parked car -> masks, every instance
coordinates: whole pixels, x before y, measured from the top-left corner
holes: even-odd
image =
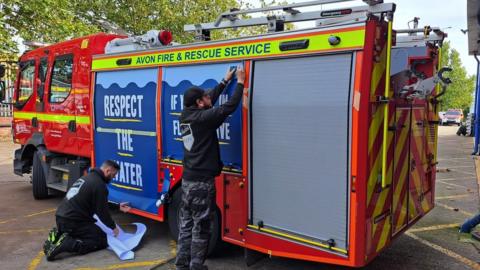
[[[446,115],[445,117],[446,112],[444,111],[442,111],[438,113],[439,115],[439,119],[440,125],[445,125],[446,123]]]
[[[461,109],[449,109],[445,114],[444,121],[443,119],[442,124],[447,124],[447,125],[451,124],[455,124],[459,126],[461,125],[463,118],[463,113]]]

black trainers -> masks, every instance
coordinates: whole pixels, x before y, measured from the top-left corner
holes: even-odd
[[[46,242],[44,246],[44,252],[46,256],[47,261],[52,261],[54,260],[56,255],[60,254],[62,252],[67,251],[66,248],[68,240],[68,233],[64,233],[59,236],[52,242],[50,242],[50,237]]]

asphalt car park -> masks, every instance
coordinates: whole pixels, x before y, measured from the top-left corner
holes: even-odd
[[[33,200],[29,175],[21,177],[12,174],[12,154],[16,146],[7,139],[0,143],[0,204],[3,208],[0,212],[0,269],[162,269],[161,265],[176,256],[176,242],[171,236],[166,223],[161,223],[134,215],[124,214],[112,207],[113,218],[127,231],[132,230],[131,222],[141,222],[146,224],[148,229],[141,244],[135,251],[135,259],[131,261],[120,261],[112,251],[104,250],[81,256],[64,256],[54,262],[47,262],[42,251],[42,245],[50,228],[54,226],[54,212],[62,196],[53,197],[45,200]],[[472,137],[455,136],[457,127],[439,127],[439,170],[436,183],[436,206],[431,212],[411,229],[396,240],[392,246],[385,251],[364,269],[480,269],[480,244],[462,243],[458,241],[457,226],[470,216],[479,211],[478,185],[471,153]],[[206,261],[210,269],[260,269],[264,270],[311,269],[343,269],[343,267],[279,258],[267,258],[248,268],[244,265],[243,248],[225,244]]]

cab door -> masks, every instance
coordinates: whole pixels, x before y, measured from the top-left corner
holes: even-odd
[[[45,87],[48,65],[48,59],[46,56],[41,58],[38,64],[38,71],[36,75],[36,80],[35,87],[36,85],[35,94],[36,92],[35,107],[36,117],[32,123],[33,129],[34,127],[34,132],[38,132],[42,133],[44,130],[43,126],[43,122],[42,122],[37,119],[42,118],[44,112],[45,106],[44,102],[45,96]]]
[[[47,147],[50,151],[57,151],[63,153],[76,154],[75,140],[76,136],[75,111],[75,100],[72,89],[72,77],[74,72],[74,55],[71,53],[57,54],[54,58],[52,66],[49,70],[49,77],[46,83],[48,85],[45,98],[45,105],[44,109],[45,113],[42,118],[45,130],[45,140]]]
[[[13,125],[14,139],[16,143],[25,144],[34,132],[32,123],[35,123],[36,119],[35,105],[36,95],[34,90],[36,74],[36,63],[34,59],[20,62],[19,69],[14,97],[14,116]]]

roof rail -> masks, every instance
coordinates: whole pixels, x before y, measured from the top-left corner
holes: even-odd
[[[448,35],[439,28],[435,27],[426,26],[422,28],[404,29],[399,29],[395,30],[397,34],[396,39],[396,47],[404,46],[410,47],[419,46],[423,46],[427,42],[439,44],[441,47],[444,40]],[[405,35],[398,35],[400,34],[407,34]],[[417,35],[420,33],[422,35]]]
[[[300,12],[297,8],[344,2],[350,2],[354,0],[318,0],[306,2],[284,5],[242,10],[237,9],[233,9],[220,15],[215,22],[185,25],[183,31],[190,32],[195,32],[197,40],[210,40],[210,31],[214,30],[264,25],[268,25],[268,32],[274,32],[283,31],[285,23],[317,20],[317,25],[325,25],[318,22],[324,20],[335,18],[344,17],[349,20],[358,20],[362,17],[366,19],[371,14],[382,14],[393,13],[395,10],[395,4],[391,3],[383,3],[383,0],[363,0],[367,5],[339,9],[325,10],[321,12],[316,11]],[[239,19],[239,15],[263,12],[268,12],[270,11],[283,11],[283,14],[243,19]],[[337,20],[335,23],[339,23]]]

